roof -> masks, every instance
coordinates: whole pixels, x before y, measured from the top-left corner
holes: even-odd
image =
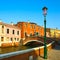
[[[26,23],[35,24],[38,25],[36,23],[30,22],[17,22],[20,23]]]
[[[11,28],[15,28],[20,29],[19,27],[14,24],[13,25],[11,24],[5,24],[7,23],[0,22],[0,25],[3,25]]]
[[[31,22],[29,23],[33,24],[38,25],[35,23]]]

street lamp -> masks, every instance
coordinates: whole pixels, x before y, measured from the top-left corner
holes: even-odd
[[[43,7],[42,10],[43,10],[44,20],[44,59],[47,59],[47,49],[46,38],[46,19],[47,11],[47,7]]]

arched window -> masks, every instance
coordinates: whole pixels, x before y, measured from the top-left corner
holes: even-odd
[[[12,37],[11,40],[12,41],[13,41]]]
[[[15,30],[13,30],[12,33],[13,35],[15,32]]]
[[[4,26],[2,24],[2,33],[4,33]]]
[[[7,34],[9,34],[9,29],[7,29]]]
[[[1,41],[4,41],[4,37],[1,37]]]

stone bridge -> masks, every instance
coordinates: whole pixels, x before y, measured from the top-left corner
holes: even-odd
[[[24,50],[13,52],[4,54],[0,54],[0,60],[37,60],[38,55],[39,56],[42,56],[43,58],[44,52],[44,46],[39,46],[41,47],[37,47]],[[51,43],[47,44],[47,51],[51,50],[55,45],[53,40]]]
[[[0,54],[0,60],[37,60],[38,55],[39,56],[43,56],[44,54],[44,46],[39,46],[41,47],[37,47],[24,50],[13,52],[4,54]],[[24,40],[20,40],[22,41],[19,43],[27,44],[29,42],[33,41],[37,41],[44,44],[44,38],[42,37],[28,37]],[[47,51],[51,50],[55,45],[55,43],[52,39],[48,38],[47,39]]]
[[[34,41],[44,44],[44,38],[42,37],[26,37],[25,39],[20,41],[20,44],[23,45],[28,44],[26,43]],[[47,41],[46,43],[48,44],[52,42],[52,39],[51,38],[47,38],[46,42]]]

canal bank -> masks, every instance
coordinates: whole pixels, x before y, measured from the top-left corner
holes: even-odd
[[[13,52],[24,50],[36,47],[40,46],[38,47],[43,46],[43,44],[36,42],[31,42],[25,45],[21,45],[16,47],[17,46],[11,47],[4,47],[0,48],[0,54],[3,54]]]
[[[36,60],[37,58],[37,56],[42,56],[44,52],[44,46],[42,46],[40,47],[32,48],[20,51],[13,52],[4,54],[0,54],[0,60]],[[47,47],[48,51],[52,49],[53,46],[54,48],[54,41],[50,43],[47,45]]]

